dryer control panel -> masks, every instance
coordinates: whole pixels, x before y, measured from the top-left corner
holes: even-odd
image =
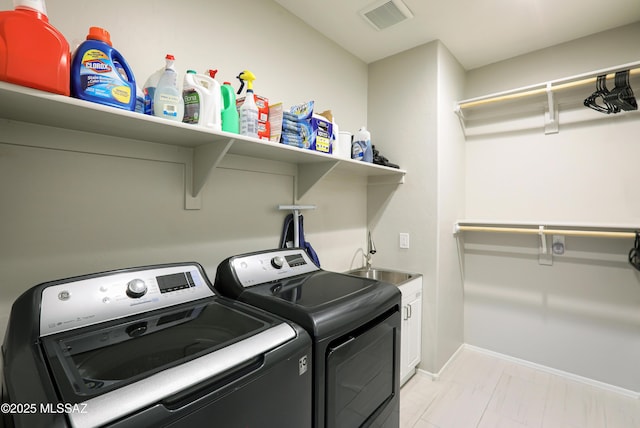
[[[245,288],[269,282],[280,280],[287,278],[320,270],[311,260],[304,250],[300,249],[283,249],[237,256],[232,259],[232,267],[241,285]]]
[[[176,264],[108,272],[46,284],[42,292],[40,315],[40,337],[56,333],[133,315],[213,296],[213,292],[205,278],[200,266],[196,264]]]

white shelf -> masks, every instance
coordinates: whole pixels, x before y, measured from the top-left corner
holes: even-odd
[[[298,199],[332,170],[341,170],[356,175],[370,177],[372,182],[385,181],[402,183],[407,171],[342,158],[258,139],[225,132],[218,132],[192,125],[168,121],[163,119],[11,84],[0,81],[0,118],[20,122],[152,143],[182,147],[193,150],[191,197],[197,197],[211,172],[227,154],[291,163],[298,165]]]

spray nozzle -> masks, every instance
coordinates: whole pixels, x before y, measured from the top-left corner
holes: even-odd
[[[218,71],[217,69],[213,70],[214,69],[209,69],[206,74],[210,76],[210,77],[215,79],[215,77]]]
[[[253,90],[253,82],[256,78],[254,74],[248,70],[244,70],[236,77],[240,80],[241,84],[237,94],[241,94],[242,91],[244,87],[245,81],[247,85],[247,91],[251,90],[252,92]]]

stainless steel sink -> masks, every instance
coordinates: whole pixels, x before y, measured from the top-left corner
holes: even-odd
[[[362,268],[346,272],[348,274],[377,280],[395,285],[400,285],[418,276],[417,274],[378,268]]]

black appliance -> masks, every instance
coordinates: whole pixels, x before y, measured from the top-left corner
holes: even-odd
[[[112,271],[41,284],[26,291],[13,305],[3,345],[3,413],[7,427],[190,427],[310,427],[312,418],[311,339],[302,328],[266,312],[232,300],[216,296],[201,266],[195,263],[180,263]]]
[[[313,343],[313,409],[314,428],[399,427],[399,361],[400,357],[401,295],[397,287],[370,279],[325,271],[317,267],[302,249],[279,249],[235,256],[223,261],[218,267],[214,287],[219,294],[234,298],[288,319],[304,327],[311,336]]]

